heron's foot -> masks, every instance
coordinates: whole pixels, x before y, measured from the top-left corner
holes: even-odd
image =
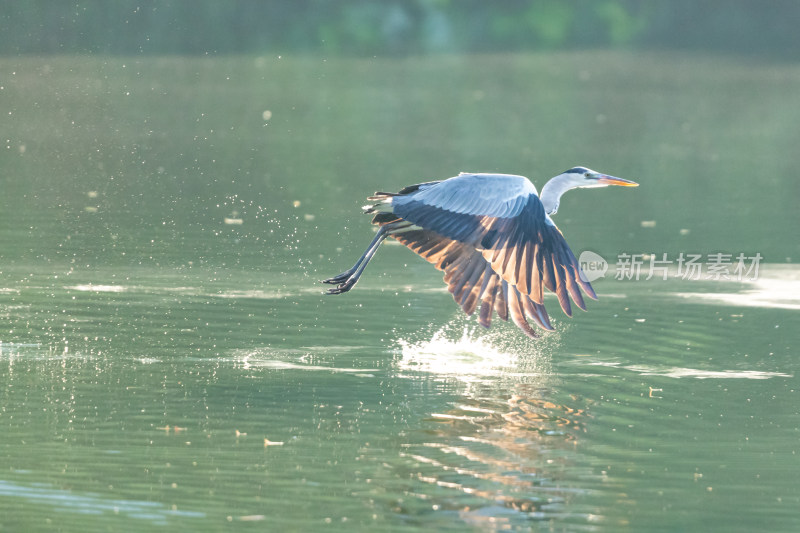
[[[355,268],[353,268],[340,274],[330,278],[321,281],[321,283],[332,284],[341,284],[349,279],[355,271]]]
[[[340,283],[337,287],[328,289],[327,294],[341,294],[349,291],[355,284],[358,278],[352,279],[354,278],[348,278],[344,283]]]

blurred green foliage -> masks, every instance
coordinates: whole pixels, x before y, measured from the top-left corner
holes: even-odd
[[[414,54],[437,52],[491,52],[512,50],[604,47],[683,48],[791,56],[800,51],[800,38],[793,21],[800,19],[800,2],[789,0],[758,2],[751,0],[674,0],[661,2],[637,0],[389,0],[119,0],[83,0],[59,2],[51,0],[0,0],[0,53],[7,55],[25,53],[201,54],[213,53],[312,52],[355,55]]]

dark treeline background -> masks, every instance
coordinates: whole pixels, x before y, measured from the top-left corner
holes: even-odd
[[[122,54],[214,54],[300,51],[364,55],[383,54],[413,54],[435,52],[493,52],[510,50],[601,47],[676,48],[795,57],[800,49],[800,33],[795,26],[800,17],[800,2],[793,0],[671,0],[667,1],[615,0],[385,0],[87,0],[75,1],[39,0],[0,0],[0,54],[97,53]]]

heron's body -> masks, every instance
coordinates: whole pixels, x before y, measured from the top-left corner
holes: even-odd
[[[377,193],[368,199],[375,203],[364,209],[374,215],[372,222],[379,226],[378,234],[353,268],[324,282],[338,285],[328,292],[334,294],[350,291],[385,237],[393,237],[445,273],[444,279],[455,300],[468,315],[479,309],[479,323],[488,328],[494,311],[503,321],[509,318],[530,337],[538,336],[527,320],[532,320],[544,330],[553,330],[544,306],[544,287],[556,294],[563,311],[571,317],[570,297],[577,307],[586,310],[581,292],[596,299],[592,286],[582,278],[579,264],[550,216],[556,212],[560,196],[569,188],[613,185],[637,185],[632,182],[600,174],[581,167],[575,167],[551,180],[544,186],[541,199],[534,185],[525,177],[513,175],[463,173],[453,178],[409,186],[396,193]]]

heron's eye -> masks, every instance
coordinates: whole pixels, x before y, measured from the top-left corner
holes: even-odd
[[[591,176],[589,172],[585,172],[587,173],[584,173],[584,177],[588,178],[592,177]]]

